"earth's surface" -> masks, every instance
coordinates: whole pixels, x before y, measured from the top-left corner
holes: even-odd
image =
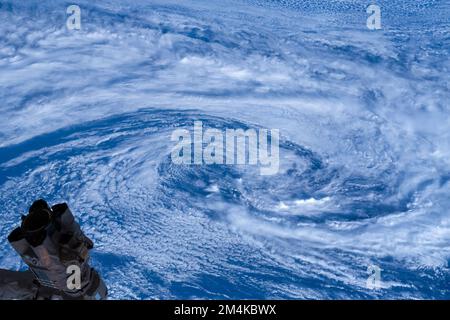
[[[382,16],[382,30],[369,30],[366,25],[368,1],[263,1],[244,0],[200,1],[0,1],[0,240],[0,268],[25,269],[5,239],[34,199],[44,198],[51,203],[68,202],[86,233],[97,244],[91,258],[109,286],[111,298],[140,299],[191,298],[427,298],[450,299],[450,78],[450,5],[448,1],[377,0]],[[179,166],[170,161],[171,134],[175,128],[191,127],[196,119],[213,128],[280,128],[280,168],[278,175],[262,176],[254,167],[218,165]],[[81,30],[66,29],[66,8],[73,3],[81,7]],[[368,266],[380,267],[381,287],[375,290],[367,287]]]

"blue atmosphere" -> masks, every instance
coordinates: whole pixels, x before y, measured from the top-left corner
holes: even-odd
[[[450,2],[445,0],[380,0],[368,1],[346,0],[185,0],[90,1],[0,0],[0,269],[23,270],[27,268],[5,239],[34,200],[44,198],[51,204],[67,202],[87,236],[93,240],[92,263],[108,286],[110,299],[450,299]],[[197,121],[206,129],[279,130],[279,165],[275,174],[262,175],[258,165],[210,164],[176,164],[172,158],[174,131],[192,129]],[[79,28],[70,28],[72,11],[66,9],[73,4],[79,7]],[[370,29],[371,3],[380,8],[379,25]]]

